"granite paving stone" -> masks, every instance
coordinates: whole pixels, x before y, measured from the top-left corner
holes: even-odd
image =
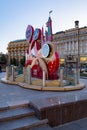
[[[75,91],[63,92],[50,92],[46,91],[42,92],[44,91],[31,90],[23,88],[21,88],[21,87],[17,85],[13,85],[7,84],[0,82],[0,109],[5,108],[9,106],[15,105],[15,104],[24,102],[27,103],[31,101],[33,101],[37,99],[42,99],[42,100],[47,98],[48,100],[52,98],[51,102],[53,102],[53,99],[55,99],[54,103],[58,102],[61,103],[71,102],[80,100],[87,99],[87,79],[80,79],[81,81],[85,83],[86,87],[84,89]],[[68,123],[54,128],[52,129],[56,130],[87,130],[87,118],[83,118],[85,119],[78,120],[72,123]],[[0,73],[0,79],[5,76],[5,71],[4,73]],[[0,130],[4,130],[1,128],[0,128]],[[49,105],[48,101],[46,101],[48,104]],[[8,129],[9,130],[9,128],[6,128],[6,130]],[[1,124],[0,126],[1,127]]]

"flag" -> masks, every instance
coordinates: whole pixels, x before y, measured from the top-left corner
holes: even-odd
[[[53,12],[52,10],[48,12],[50,13],[49,14]]]

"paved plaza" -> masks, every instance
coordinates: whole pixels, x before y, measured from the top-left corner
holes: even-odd
[[[5,107],[3,106],[9,105],[21,103],[26,103],[32,101],[36,99],[42,99],[46,98],[57,97],[62,99],[62,101],[66,101],[63,99],[72,100],[72,98],[76,98],[74,99],[77,100],[80,98],[87,98],[87,79],[81,79],[80,81],[84,82],[86,86],[84,89],[76,91],[60,92],[53,92],[43,91],[31,90],[23,88],[19,86],[15,85],[3,84],[5,83],[0,82],[0,107]],[[67,123],[64,125],[63,125],[53,128],[53,130],[71,130],[69,129],[74,130],[87,130],[87,118],[83,118],[85,119],[79,119],[81,120],[70,122],[72,123]],[[5,72],[1,73],[0,74],[0,79],[4,77],[5,76]]]

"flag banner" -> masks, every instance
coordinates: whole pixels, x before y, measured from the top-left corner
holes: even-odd
[[[53,12],[52,10],[48,12],[50,13],[49,14]]]

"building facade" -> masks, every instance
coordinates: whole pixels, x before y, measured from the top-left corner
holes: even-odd
[[[55,47],[60,56],[60,62],[63,63],[65,59],[65,56],[70,55],[79,56],[80,62],[80,64],[84,64],[83,63],[87,64],[87,27],[78,28],[80,27],[75,25],[75,28],[64,31],[59,32],[55,34],[54,33],[53,39],[54,43],[56,47]]]
[[[79,28],[79,22],[77,21],[75,21],[75,28],[69,29],[64,31],[58,32],[55,34],[53,34],[53,42],[55,45],[56,51],[59,53],[60,57],[60,62],[61,64],[64,63],[65,59],[65,56],[70,55],[77,56],[75,57],[79,56],[80,64],[87,64],[87,27],[83,27]],[[18,60],[18,63],[20,63],[20,61],[26,53],[24,53],[28,50],[29,46],[29,45],[26,40],[15,40],[17,41],[13,41],[9,43],[7,48],[8,52],[8,63],[10,64],[11,59],[15,59],[14,58]]]
[[[8,64],[11,64],[11,60],[15,59],[17,63],[18,66],[20,64],[20,60],[24,57],[25,57],[26,51],[28,50],[29,46],[29,45],[26,40],[22,39],[24,40],[16,40],[8,43],[8,48],[7,46],[8,54]]]

